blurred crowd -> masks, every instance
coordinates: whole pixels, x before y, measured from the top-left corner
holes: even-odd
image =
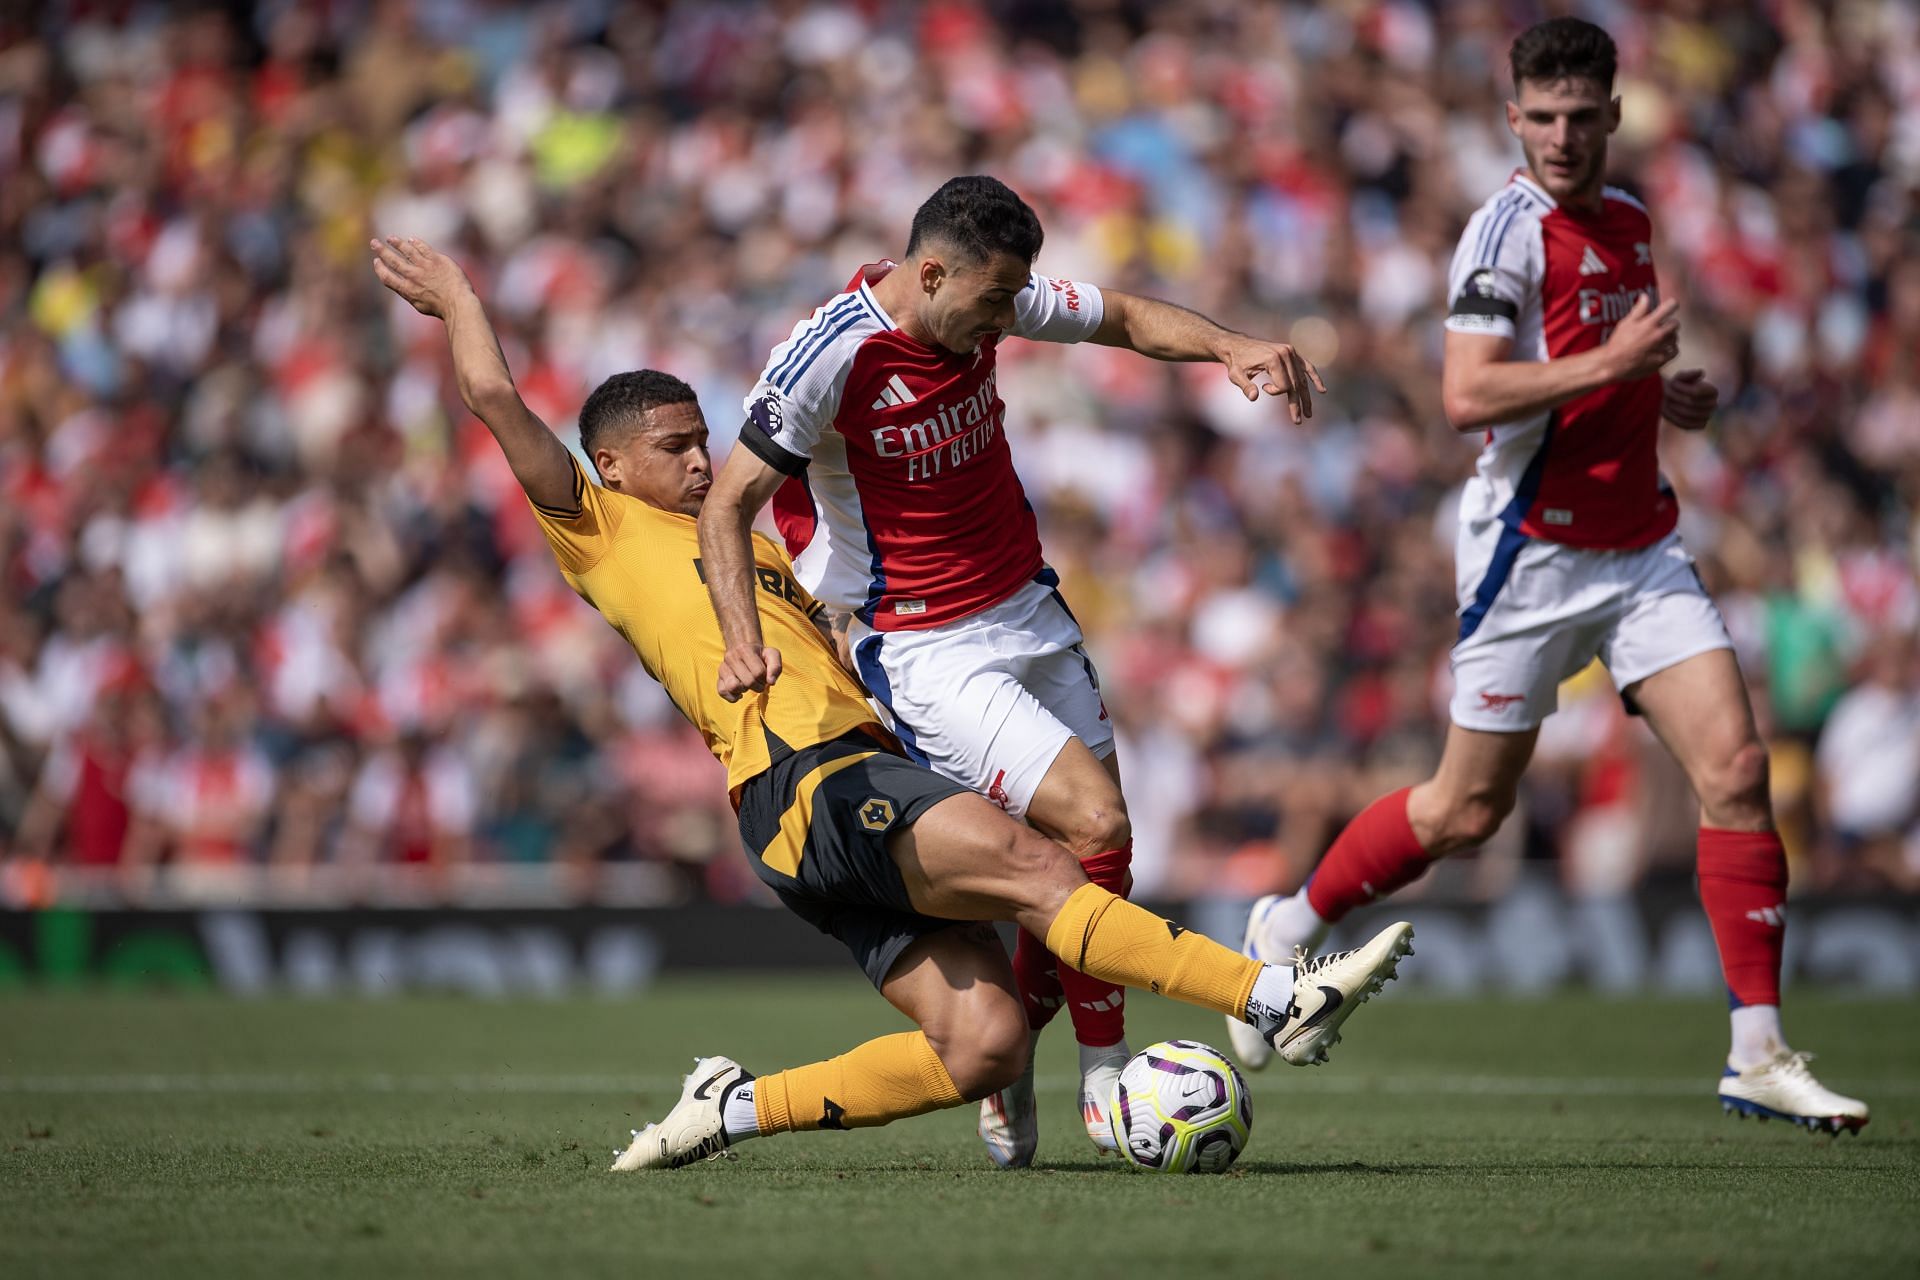
[[[1035,204],[1047,231],[1043,271],[1169,298],[1306,351],[1333,389],[1300,429],[1269,404],[1247,406],[1216,367],[1163,365],[1113,350],[1008,344],[1001,379],[1015,455],[1118,721],[1144,892],[1244,896],[1297,884],[1348,815],[1438,759],[1454,622],[1451,511],[1478,444],[1449,430],[1437,399],[1445,266],[1463,222],[1519,161],[1503,120],[1508,42],[1542,12],[1529,3],[1014,0],[909,4],[283,0],[251,7],[70,0],[0,14],[0,823],[12,900],[47,895],[49,866],[217,895],[262,867],[286,881],[397,865],[430,886],[471,866],[542,865],[587,895],[612,868],[647,863],[662,894],[752,898],[718,768],[611,630],[565,588],[491,440],[453,395],[440,329],[378,288],[366,260],[369,233],[418,235],[460,258],[491,308],[525,397],[566,439],[585,393],[611,372],[654,365],[695,385],[723,455],[765,354],[862,263],[900,253],[915,205],[954,173],[993,172]],[[1705,367],[1725,405],[1709,433],[1662,442],[1688,541],[1735,634],[1766,735],[1799,889],[1920,888],[1920,198],[1920,15],[1903,3],[1596,2],[1566,6],[1607,26],[1622,50],[1613,173],[1653,208],[1663,289],[1684,301],[1681,367]],[[1690,865],[1694,820],[1683,781],[1593,670],[1569,683],[1514,821],[1458,883],[1491,894],[1521,861],[1552,859],[1573,888],[1605,894]]]

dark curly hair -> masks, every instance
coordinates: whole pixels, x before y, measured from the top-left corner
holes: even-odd
[[[596,448],[609,439],[641,426],[646,412],[660,406],[698,401],[694,390],[679,378],[661,371],[647,369],[616,374],[602,382],[589,396],[580,411],[578,425],[582,449],[590,459]]]
[[[962,256],[968,265],[976,265],[997,254],[1008,254],[1030,265],[1040,252],[1044,234],[1036,213],[1002,181],[986,175],[967,175],[948,180],[919,207],[913,218],[907,252],[910,258],[934,241],[950,247]]]
[[[1611,91],[1617,67],[1616,44],[1602,28],[1573,17],[1561,17],[1534,25],[1517,37],[1510,49],[1510,67],[1516,94],[1522,81],[1548,83],[1569,77],[1591,79]]]

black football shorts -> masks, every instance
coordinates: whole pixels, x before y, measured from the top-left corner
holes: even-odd
[[[872,983],[879,988],[903,951],[919,938],[957,923],[920,914],[911,906],[901,874],[885,847],[890,832],[915,820],[934,804],[968,790],[884,747],[875,737],[857,732],[787,753],[771,767],[740,786],[738,809],[739,830],[757,875],[799,916],[847,946]]]

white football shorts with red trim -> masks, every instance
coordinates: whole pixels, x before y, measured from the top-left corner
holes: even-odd
[[[1474,731],[1515,732],[1534,728],[1556,709],[1558,685],[1599,657],[1619,690],[1703,652],[1732,647],[1728,631],[1676,532],[1643,548],[1614,551],[1584,550],[1518,534],[1497,520],[1462,522],[1455,554],[1461,624],[1451,659],[1455,685],[1449,713],[1453,723]]]
[[[850,636],[858,672],[912,758],[990,799],[1014,817],[1023,817],[1044,775],[1069,739],[1077,737],[1102,759],[1112,753],[1114,740],[1092,661],[1085,652],[1081,630],[1057,590],[1057,579],[1050,570],[997,604],[956,621],[927,629],[878,632],[853,619]]]

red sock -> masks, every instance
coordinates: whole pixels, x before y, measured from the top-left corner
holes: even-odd
[[[1037,1031],[1045,1027],[1063,1006],[1063,989],[1057,959],[1047,950],[1043,941],[1022,928],[1018,933],[1013,959],[1013,966],[1017,990],[1021,998],[1030,1030]]]
[[[1117,1044],[1124,1038],[1124,989],[1105,981],[1089,977],[1062,963],[1058,963],[1058,976],[1078,1041],[1082,1045],[1099,1047]],[[1081,866],[1090,881],[1122,897],[1128,896],[1132,844],[1130,839],[1124,846],[1082,859]]]
[[[1783,846],[1777,831],[1743,832],[1702,826],[1699,832],[1697,866],[1700,897],[1710,923],[1730,993],[1735,1005],[1779,1005],[1787,867]]]
[[[1375,800],[1343,829],[1313,873],[1307,885],[1308,902],[1323,921],[1337,922],[1353,909],[1383,897],[1417,879],[1432,863],[1413,831],[1408,816],[1408,787]]]

